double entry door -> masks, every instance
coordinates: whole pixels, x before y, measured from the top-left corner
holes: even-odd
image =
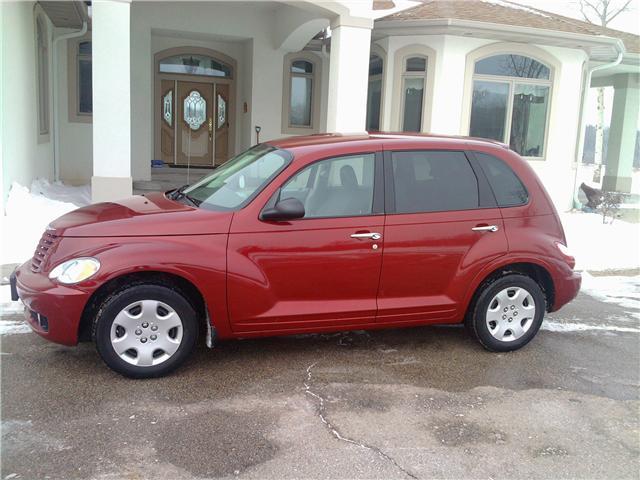
[[[161,158],[166,164],[184,166],[212,166],[221,164],[228,160],[229,146],[229,85],[220,83],[207,83],[162,79],[161,84],[161,119],[160,144]]]

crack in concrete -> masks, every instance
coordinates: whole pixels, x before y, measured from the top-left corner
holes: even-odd
[[[383,459],[389,462],[407,476],[413,479],[418,480],[417,476],[400,465],[395,459],[378,448],[358,441],[343,435],[330,421],[327,417],[324,398],[311,390],[311,384],[312,370],[318,363],[314,363],[306,368],[307,377],[304,383],[305,393],[316,399],[318,404],[317,412],[320,419],[330,432],[337,439],[356,446],[376,453]]]

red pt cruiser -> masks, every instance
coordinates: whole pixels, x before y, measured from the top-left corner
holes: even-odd
[[[67,345],[93,339],[102,358],[113,370],[130,377],[162,376],[182,363],[193,349],[200,331],[205,331],[209,347],[218,339],[465,322],[472,335],[489,351],[513,351],[527,344],[537,333],[545,312],[557,310],[576,296],[581,280],[568,249],[559,217],[539,179],[524,160],[501,144],[476,139],[379,134],[360,136],[319,135],[274,141],[252,147],[195,184],[164,194],[158,193],[88,206],[60,217],[47,228],[32,260],[20,266],[12,277],[13,294],[25,303],[27,320],[35,332],[52,341]]]

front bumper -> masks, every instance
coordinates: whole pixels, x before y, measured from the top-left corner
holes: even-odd
[[[29,261],[16,269],[10,279],[12,300],[21,299],[25,306],[25,319],[34,332],[53,342],[71,346],[78,344],[78,334],[80,322],[84,308],[90,297],[90,292],[69,286],[60,285],[51,281],[45,273],[36,273],[31,271]]]

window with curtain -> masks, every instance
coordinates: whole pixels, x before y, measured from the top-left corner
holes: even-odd
[[[367,131],[380,131],[380,126],[381,100],[383,76],[383,59],[379,56],[374,54],[370,56],[369,67],[367,102],[366,125]]]
[[[425,77],[427,69],[427,60],[425,57],[415,56],[406,59],[402,79],[402,130],[406,132],[420,132],[422,128],[422,120],[425,85]]]
[[[305,60],[293,60],[290,64],[290,89],[289,112],[289,126],[294,127],[312,127],[313,111],[314,65],[312,62]]]
[[[49,132],[49,80],[48,54],[48,42],[47,29],[43,16],[39,15],[36,18],[36,36],[37,58],[38,110],[38,125],[40,135],[47,135]]]
[[[469,135],[477,137],[492,139],[506,143],[515,151],[526,157],[543,157],[552,82],[550,67],[530,57],[514,54],[499,54],[476,61],[474,68],[471,113]]]
[[[77,43],[77,107],[79,115],[92,115],[92,41],[82,41]]]

